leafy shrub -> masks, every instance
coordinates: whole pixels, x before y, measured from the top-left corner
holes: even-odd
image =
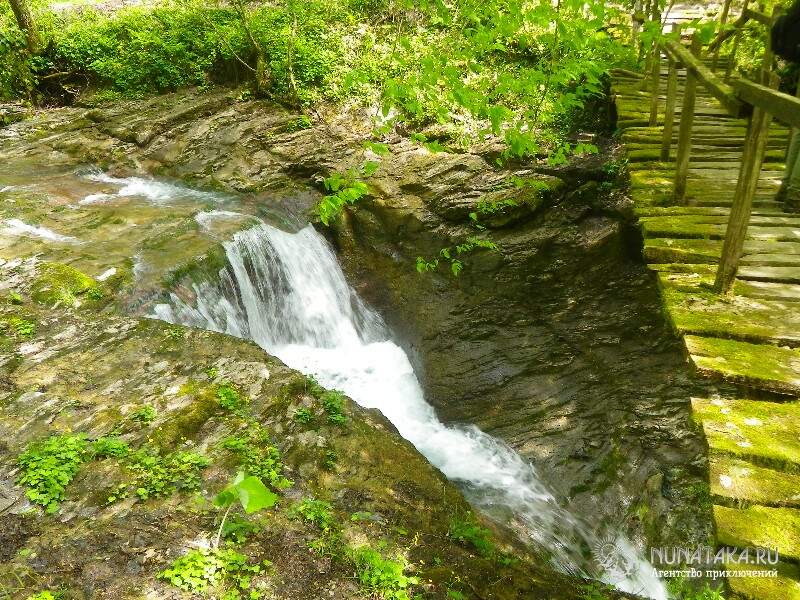
[[[311,498],[306,498],[292,506],[290,511],[290,515],[295,518],[299,518],[312,523],[324,531],[328,531],[332,528],[334,521],[331,504],[327,502]]]
[[[354,566],[357,580],[367,592],[388,600],[412,600],[408,589],[420,582],[417,577],[409,576],[405,574],[408,565],[405,560],[400,557],[396,560],[386,559],[377,551],[367,546],[362,546],[350,550],[349,557]]]
[[[191,491],[199,489],[201,482],[200,472],[210,464],[210,460],[206,457],[191,451],[178,451],[161,456],[144,449],[131,454],[127,466],[134,476],[133,482],[127,487],[132,488],[137,497],[142,500],[157,497],[164,497],[179,491]],[[125,497],[126,493],[119,490],[115,493],[116,499]]]
[[[93,456],[99,458],[105,458],[109,457],[120,458],[127,456],[130,452],[128,444],[116,437],[106,436],[98,439],[91,444],[90,451]]]
[[[231,31],[236,29],[237,18],[233,11],[220,9],[206,8],[191,3],[186,5],[162,5],[125,8],[110,14],[89,9],[80,12],[80,18],[69,18],[55,37],[55,62],[64,68],[85,73],[114,90],[128,94],[172,90],[182,86],[207,84],[209,74],[218,58],[229,56],[231,45],[236,43],[236,35],[231,36]],[[222,36],[230,36],[228,41]]]
[[[43,441],[32,444],[18,458],[18,463],[23,471],[17,482],[29,488],[26,493],[29,500],[44,507],[47,513],[57,512],[60,503],[64,498],[67,485],[72,481],[82,464],[87,458],[89,443],[85,434],[53,435]]]
[[[324,392],[321,396],[320,400],[328,416],[328,420],[331,424],[340,425],[346,423],[346,417],[343,412],[344,396],[341,392],[334,390]]]
[[[247,407],[249,400],[244,396],[229,382],[223,382],[217,387],[216,396],[221,407],[227,410],[234,412],[241,411]]]
[[[168,582],[182,590],[197,594],[205,594],[212,590],[227,590],[227,594],[220,596],[230,600],[242,597],[241,593],[246,593],[248,598],[259,598],[258,592],[253,590],[251,594],[251,578],[263,572],[263,566],[259,564],[250,564],[246,556],[232,549],[196,549],[175,560],[171,566],[158,574],[158,578]]]
[[[145,405],[133,411],[130,415],[130,419],[139,423],[146,424],[150,423],[154,420],[156,416],[156,412],[154,407],[149,405]]]
[[[312,422],[314,418],[312,411],[307,408],[301,407],[295,412],[294,416],[294,420],[299,423],[303,424],[307,424]]]
[[[283,475],[284,467],[282,463],[279,450],[272,445],[267,430],[255,422],[251,422],[243,435],[231,436],[222,441],[222,447],[236,455],[243,470],[246,474],[255,476],[275,489],[283,489],[291,486],[292,482]]]

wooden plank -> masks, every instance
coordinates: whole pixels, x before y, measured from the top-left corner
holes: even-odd
[[[736,79],[731,81],[731,87],[735,90],[738,97],[745,102],[758,107],[772,115],[778,120],[792,127],[800,127],[800,99],[791,95],[772,89],[766,86],[743,79]]]
[[[732,116],[742,116],[748,112],[746,106],[738,99],[734,88],[727,84],[704,65],[678,42],[674,40],[666,40],[663,44],[664,49],[676,60],[683,64],[690,73],[699,80],[713,97],[717,99]]]

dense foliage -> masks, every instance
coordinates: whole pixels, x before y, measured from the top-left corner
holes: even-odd
[[[43,42],[40,55],[31,56],[6,4],[0,16],[0,96],[46,101],[55,86],[72,94],[87,86],[102,89],[106,95],[135,95],[172,90],[181,86],[250,82],[254,93],[298,106],[328,100],[371,108],[380,124],[408,121],[416,128],[436,124],[448,127],[452,139],[471,142],[490,132],[505,139],[512,155],[526,155],[545,149],[561,155],[571,150],[564,136],[586,102],[603,94],[607,69],[633,60],[631,49],[622,42],[627,32],[607,25],[625,21],[601,1],[487,0],[331,0],[209,3],[161,0],[141,6],[110,9],[106,3],[95,9],[91,3],[55,8],[40,0],[33,8]]]

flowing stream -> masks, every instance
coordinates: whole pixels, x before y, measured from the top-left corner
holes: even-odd
[[[225,246],[229,265],[219,273],[219,280],[195,284],[196,302],[191,306],[172,293],[170,302],[154,307],[155,316],[166,321],[185,324],[249,338],[293,368],[314,376],[326,387],[341,390],[363,406],[379,409],[412,444],[450,479],[458,483],[473,506],[517,530],[518,534],[547,552],[556,568],[575,575],[600,579],[622,590],[661,600],[669,598],[662,583],[653,574],[652,569],[620,531],[596,532],[585,520],[563,509],[540,479],[532,466],[505,444],[472,426],[443,425],[427,401],[406,353],[395,343],[380,317],[364,305],[347,283],[331,247],[310,225],[292,234],[263,223],[238,233]],[[203,219],[214,218],[205,212]]]

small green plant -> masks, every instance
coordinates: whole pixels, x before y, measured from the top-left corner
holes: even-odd
[[[351,170],[344,174],[335,173],[323,181],[325,189],[330,192],[317,204],[317,213],[322,223],[327,226],[333,219],[339,215],[346,205],[353,205],[369,192],[367,184],[360,179],[358,173]]]
[[[237,456],[242,469],[246,474],[255,476],[275,489],[284,489],[291,486],[292,482],[283,475],[284,466],[281,461],[280,453],[276,447],[272,445],[267,430],[256,422],[250,422],[243,435],[231,436],[222,441],[222,447]]]
[[[387,600],[411,600],[410,588],[420,582],[417,577],[406,575],[405,572],[408,567],[407,561],[400,555],[397,560],[386,559],[377,551],[367,546],[350,549],[348,554],[355,570],[355,576],[364,590]]]
[[[179,326],[170,326],[166,328],[165,333],[166,337],[171,340],[180,340],[184,338],[186,333],[185,329]]]
[[[607,179],[614,180],[624,174],[628,167],[628,159],[620,159],[618,160],[613,160],[606,162],[603,166],[603,170],[604,174]]]
[[[598,582],[592,582],[581,586],[580,591],[581,595],[580,600],[608,600],[610,597],[609,592],[614,590],[614,588]]]
[[[306,115],[302,115],[289,121],[286,126],[286,131],[290,133],[296,132],[302,130],[308,129],[312,126],[312,122],[310,118]]]
[[[344,396],[341,392],[334,390],[330,390],[325,392],[321,395],[320,400],[328,417],[329,423],[337,425],[343,425],[347,419],[343,412]]]
[[[108,457],[121,458],[125,457],[130,453],[130,449],[127,443],[113,436],[106,436],[98,439],[91,444],[90,449],[91,454],[97,458],[110,458]]]
[[[228,522],[227,518],[237,501],[247,514],[268,508],[272,508],[278,501],[278,496],[267,488],[259,478],[240,471],[231,482],[214,498],[214,505],[226,509],[220,524],[214,546],[218,548],[222,538],[226,538],[226,530],[228,536],[232,538],[245,538],[256,529],[249,522],[240,520]]]
[[[472,515],[470,513],[465,517],[460,517],[454,518],[451,522],[448,534],[449,537],[464,545],[470,546],[476,550],[478,554],[484,558],[494,558],[496,554],[496,549],[494,544],[490,538],[491,534],[489,530],[479,526]]]
[[[255,523],[240,515],[234,515],[221,525],[221,538],[235,544],[243,544],[253,535],[259,532],[262,528],[259,524]]]
[[[23,302],[22,296],[18,293],[13,291],[8,294],[7,299],[7,303],[14,305],[21,305]]]
[[[384,143],[375,142],[367,140],[364,144],[364,148],[371,151],[375,154],[379,156],[384,156],[390,152],[388,145]]]
[[[326,391],[319,383],[314,376],[309,375],[307,376],[303,375],[291,382],[288,386],[289,392],[295,395],[306,394],[315,398],[318,398]]]
[[[258,591],[252,588],[252,578],[262,573],[269,563],[249,564],[247,557],[233,549],[199,549],[191,550],[173,562],[171,566],[158,574],[158,578],[165,581],[186,592],[204,595],[213,591],[218,592],[218,596],[227,600],[246,598],[253,600],[261,597]]]
[[[458,276],[463,269],[464,263],[459,257],[462,255],[470,253],[480,248],[487,249],[497,252],[499,249],[495,243],[489,240],[484,240],[473,236],[469,238],[462,244],[458,244],[453,247],[442,248],[439,253],[439,257],[427,261],[424,257],[418,256],[416,262],[416,268],[419,273],[424,273],[436,270],[442,262],[449,263],[450,267],[450,271],[453,276]]]
[[[338,456],[336,452],[332,450],[326,450],[322,463],[323,468],[330,471],[334,470],[338,461]]]
[[[144,405],[133,411],[130,415],[130,419],[141,424],[148,424],[155,420],[156,415],[156,411],[154,407],[150,405]]]
[[[89,289],[86,293],[87,297],[92,300],[97,301],[101,300],[105,297],[105,293],[100,286],[96,286]]]
[[[692,584],[687,578],[680,577],[667,580],[667,587],[672,597],[678,600],[725,600],[720,588],[713,588],[706,582],[702,588]]]
[[[330,531],[334,524],[334,520],[331,503],[311,498],[306,498],[292,506],[290,510],[290,514],[293,518],[297,518],[312,523],[324,531]]]
[[[197,453],[188,451],[178,451],[162,456],[151,452],[146,449],[142,449],[130,455],[126,465],[133,475],[133,480],[128,489],[132,489],[140,500],[145,500],[156,497],[164,497],[179,491],[191,491],[199,489],[201,482],[201,471],[210,464],[210,460],[206,457]],[[126,493],[122,492],[113,494],[118,499],[125,497]]]
[[[217,399],[221,407],[232,412],[240,412],[247,408],[250,400],[244,396],[229,382],[223,382],[217,387],[216,394]]]
[[[304,424],[309,424],[314,420],[314,416],[311,410],[307,408],[301,407],[294,414],[294,420],[299,423]]]
[[[5,319],[7,326],[11,329],[13,334],[17,337],[26,338],[33,336],[37,327],[34,322],[30,320],[14,316],[12,316]]]
[[[60,503],[64,498],[67,485],[73,480],[83,462],[88,459],[89,443],[85,434],[53,435],[44,441],[32,443],[18,458],[18,463],[23,471],[17,482],[29,488],[26,493],[29,500],[44,507],[47,513],[51,514],[57,511]]]
[[[44,590],[31,595],[25,600],[61,600],[63,594],[59,592],[53,592],[48,590]]]

